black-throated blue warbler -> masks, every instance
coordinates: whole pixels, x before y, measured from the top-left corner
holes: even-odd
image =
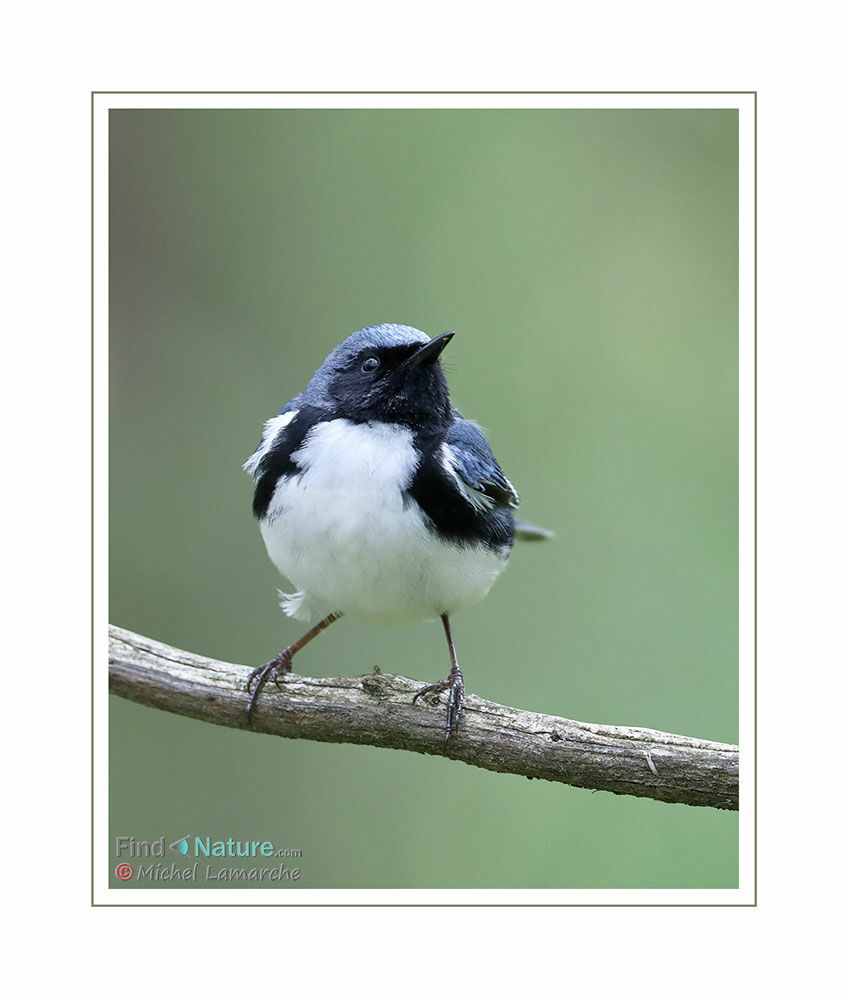
[[[457,731],[463,704],[463,681],[448,618],[457,610],[484,597],[506,566],[516,533],[535,539],[550,533],[513,519],[520,497],[496,461],[481,429],[452,408],[439,356],[455,334],[451,331],[433,338],[409,326],[382,323],[353,333],[329,354],[302,392],[266,423],[261,442],[244,467],[256,480],[253,508],[271,561],[295,585],[295,593],[280,593],[282,610],[295,619],[321,618],[312,629],[270,661],[252,671],[248,683],[250,718],[264,684],[291,670],[292,656],[344,613],[384,621],[442,618],[452,666],[446,680],[423,687],[415,696],[448,691],[445,739]]]

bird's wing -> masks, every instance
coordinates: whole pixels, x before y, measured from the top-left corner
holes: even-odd
[[[300,405],[301,405],[302,395],[299,395],[288,401],[281,409],[277,415],[282,416],[290,412],[297,411]]]
[[[516,508],[519,503],[518,493],[504,474],[497,462],[481,429],[474,422],[462,419],[457,415],[446,437],[445,443],[446,457],[463,486],[470,490],[469,498],[490,506],[498,505]]]
[[[278,435],[292,420],[297,413],[301,403],[301,395],[298,395],[285,404],[276,416],[266,421],[262,437],[256,449],[243,465],[244,469],[256,479],[261,461],[269,451]]]

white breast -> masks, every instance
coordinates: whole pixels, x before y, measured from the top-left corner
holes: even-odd
[[[292,616],[303,618],[333,610],[385,620],[438,617],[484,597],[508,561],[484,546],[462,546],[443,542],[429,529],[418,505],[404,494],[418,466],[411,430],[395,424],[354,424],[342,419],[317,424],[293,457],[302,474],[280,479],[260,528],[270,557],[281,573],[290,579],[300,592],[284,597],[283,609]]]

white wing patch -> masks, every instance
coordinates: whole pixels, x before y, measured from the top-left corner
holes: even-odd
[[[452,478],[462,496],[476,509],[486,511],[491,510],[495,504],[494,499],[485,493],[476,490],[469,486],[457,472],[456,458],[451,448],[446,442],[441,445],[443,467]]]
[[[298,410],[292,410],[268,419],[265,423],[261,441],[255,452],[251,455],[243,465],[246,472],[255,478],[259,464],[272,446],[277,436],[298,414]]]

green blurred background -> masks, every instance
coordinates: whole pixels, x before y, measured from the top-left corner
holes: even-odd
[[[124,110],[111,112],[110,618],[114,623],[200,653],[251,665],[264,661],[304,630],[276,608],[277,577],[251,515],[251,482],[239,466],[256,446],[262,422],[298,392],[329,350],[353,330],[384,320],[457,335],[443,360],[456,407],[486,426],[495,454],[523,497],[521,515],[556,530],[555,542],[516,546],[510,566],[484,603],[457,614],[453,627],[469,691],[503,703],[589,721],[636,725],[731,742],[737,741],[737,113],[729,110]],[[207,725],[111,698],[111,835],[266,839],[300,851],[301,888],[725,888],[737,886],[737,816],[729,813],[574,789],[403,752],[292,741]],[[360,674],[379,667],[429,682],[446,673],[447,659],[439,623],[381,627],[346,619],[299,655],[295,669],[302,674]]]

